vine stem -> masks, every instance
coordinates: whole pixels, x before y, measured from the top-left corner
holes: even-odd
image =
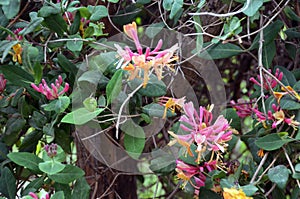
[[[191,14],[192,16],[197,15],[195,16],[207,15],[217,17],[227,17],[235,15],[243,12],[248,9],[248,8],[250,4],[251,0],[247,0],[246,5],[241,9],[237,11],[233,12],[225,13],[226,14],[221,14],[209,12],[192,13],[189,13],[190,16]]]
[[[287,153],[285,148],[283,146],[284,155],[285,153],[286,159],[287,159],[290,166],[293,174],[297,173],[295,171],[295,169]],[[298,179],[296,179],[297,184],[300,189],[300,183]]]
[[[257,176],[259,172],[266,160],[268,156],[269,152],[265,153],[265,154],[256,170],[250,182],[250,184],[252,184]]]
[[[116,126],[116,133],[115,135],[118,140],[119,130],[119,128],[121,116],[123,110],[126,104],[133,96],[143,85],[143,83],[141,84],[129,94],[128,95],[128,96],[122,104],[118,113],[118,116]]]

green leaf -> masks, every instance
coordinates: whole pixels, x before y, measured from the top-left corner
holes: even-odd
[[[19,11],[20,7],[20,0],[10,0],[8,5],[2,5],[2,9],[5,15],[8,19],[11,19],[17,15]]]
[[[77,198],[85,199],[89,198],[90,188],[90,187],[85,178],[86,177],[83,177],[76,180],[75,186],[74,184],[73,192],[71,198],[72,199],[79,199]]]
[[[250,17],[253,16],[254,16],[254,15],[259,9],[263,4],[263,0],[251,0],[248,7],[243,13]]]
[[[267,151],[272,151],[280,148],[285,144],[294,140],[290,139],[288,139],[280,137],[278,133],[273,133],[257,139],[255,142],[255,143],[258,147]]]
[[[9,146],[13,145],[19,138],[19,136],[20,132],[25,125],[26,124],[26,120],[22,118],[16,118],[12,117],[7,121],[4,134],[2,138],[3,141]]]
[[[80,108],[76,110],[71,112],[64,116],[61,121],[63,123],[68,123],[77,125],[81,125],[86,123],[89,121],[90,121],[96,117],[104,110],[103,108],[99,108],[92,112],[91,112],[85,108]]]
[[[295,170],[296,172],[300,172],[300,163],[299,163],[295,165]]]
[[[68,59],[63,55],[58,53],[57,58],[58,63],[63,71],[68,73],[70,74],[69,77],[71,81],[71,83],[75,81],[75,78],[77,74],[78,70],[77,66],[74,64]]]
[[[106,103],[106,98],[102,95],[101,95],[98,100],[98,103],[99,107],[105,107]]]
[[[173,2],[175,1],[173,0],[163,0],[163,8],[168,11],[170,11],[172,7]]]
[[[84,107],[88,110],[91,111],[91,112],[96,110],[97,106],[97,100],[93,97],[89,97],[87,98],[83,101],[83,103]]]
[[[202,50],[203,44],[203,35],[200,33],[202,33],[201,22],[200,16],[195,16],[197,15],[193,16],[193,19],[195,23],[194,26],[197,33],[198,33],[200,34],[196,36],[196,48],[197,52],[200,52],[201,48]]]
[[[299,199],[300,193],[300,189],[297,185],[293,190],[291,194],[291,199]]]
[[[278,65],[274,67],[274,72],[277,68],[283,73],[283,77],[281,81],[284,85],[288,86],[289,84],[292,88],[294,85],[295,83],[296,85],[296,81],[297,81],[293,73],[288,70],[285,67],[279,66]]]
[[[34,82],[34,78],[28,73],[20,67],[12,65],[3,65],[1,66],[0,67],[0,71],[4,74],[5,78],[13,84],[17,86],[28,88],[31,88],[30,83]],[[12,69],[13,67],[13,71]]]
[[[58,173],[53,175],[49,175],[49,178],[55,181],[56,182],[64,184],[68,184],[72,182],[77,179],[82,178],[80,177],[84,176],[84,171],[78,167],[71,165],[66,165],[66,166],[62,171]]]
[[[172,19],[176,16],[176,13],[177,15],[182,8],[183,6],[183,0],[174,0],[172,4],[171,12],[170,13],[169,18]]]
[[[107,101],[108,104],[112,103],[113,100],[118,96],[121,91],[122,87],[122,80],[123,70],[117,70],[114,74],[111,79],[108,83],[106,87]]]
[[[65,168],[65,165],[59,162],[52,160],[48,161],[47,161],[40,163],[39,164],[39,169],[43,172],[49,175],[52,175],[57,173],[61,171]]]
[[[37,130],[33,130],[33,131],[26,135],[22,141],[21,145],[19,146],[19,150],[26,151],[33,151],[35,150],[38,143],[42,137],[43,136],[43,132]]]
[[[43,107],[45,111],[55,111],[57,113],[62,113],[64,112],[67,107],[68,109],[68,107],[70,103],[70,98],[66,96],[61,96],[57,99],[53,100],[48,104],[42,105],[42,107]]]
[[[255,186],[251,184],[247,184],[249,185],[241,186],[241,188],[246,195],[246,196],[250,196],[254,195],[257,190],[258,192],[258,188]]]
[[[63,191],[60,191],[56,192],[53,196],[52,194],[51,199],[65,199],[64,192]]]
[[[283,165],[277,165],[276,167],[272,168],[268,171],[268,176],[271,182],[276,183],[279,188],[284,189],[287,183],[289,176],[289,170]]]
[[[3,51],[1,63],[4,63],[4,60],[9,53],[13,46],[17,44],[18,43],[20,42],[16,41],[1,41],[1,45],[2,45],[0,48],[1,50],[0,51]]]
[[[163,81],[159,80],[158,79],[154,74],[150,75],[149,80],[145,88],[138,89],[140,90],[137,92],[143,96],[152,97],[157,97],[165,95],[167,90],[166,86]],[[133,80],[128,82],[129,87],[133,90],[135,89],[143,83],[143,80],[137,78]]]
[[[158,23],[154,23],[147,27],[145,31],[145,33],[148,37],[152,39],[164,28],[165,24],[162,22]]]
[[[54,5],[55,4],[51,4],[51,6],[46,6],[46,5],[41,8],[38,12],[38,15],[42,17],[48,17],[54,14],[59,14],[61,12],[59,7]]]
[[[76,12],[76,14],[73,22],[70,27],[70,34],[74,35],[75,34],[78,32],[80,26],[80,22],[81,18],[80,12]]]
[[[221,42],[210,47],[204,52],[200,53],[198,56],[201,58],[210,60],[213,59],[221,59],[231,57],[239,54],[243,52],[243,50],[238,46],[230,43],[222,44]],[[208,46],[209,43],[204,43],[204,47]]]
[[[43,176],[38,178],[37,178],[30,182],[22,192],[22,195],[28,195],[30,191],[31,192],[35,192],[39,189],[41,188],[44,183],[44,181],[45,177]]]
[[[295,21],[300,22],[300,17],[294,12],[290,6],[286,6],[284,9],[284,11],[288,18]]]
[[[169,173],[175,170],[176,165],[175,160],[176,162],[175,156],[171,153],[169,153],[161,149],[156,149],[151,152],[152,159],[150,163],[150,167],[149,167],[153,172],[158,173]]]
[[[0,192],[2,196],[2,194],[5,196],[9,199],[15,199],[17,191],[16,182],[16,180],[11,170],[6,167],[5,166],[2,170],[1,168],[0,186]]]
[[[101,5],[95,6],[90,6],[90,5],[86,8],[88,8],[88,10],[91,14],[90,18],[88,18],[92,21],[97,21],[104,17],[107,17],[108,15],[108,11],[106,7]]]
[[[264,44],[263,47],[263,53],[262,58],[263,66],[266,68],[270,68],[273,60],[275,56],[276,52],[276,48],[275,41],[273,41],[268,44]]]
[[[145,105],[142,109],[143,112],[147,114],[151,117],[157,117],[162,118],[164,114],[165,107],[162,106],[156,103],[150,103],[152,104]],[[173,114],[169,109],[167,112],[167,117],[175,116],[175,114]]]
[[[44,18],[40,17],[38,17],[36,12],[31,12],[30,14],[29,12],[30,19],[31,17],[30,23],[18,34],[24,35],[28,34],[35,31],[35,30],[44,20]]]
[[[68,40],[66,45],[68,49],[72,51],[73,52],[77,51],[81,51],[83,46],[83,42],[81,36],[79,35],[71,35],[70,34],[69,39],[73,39],[72,40]]]
[[[277,36],[283,25],[283,22],[279,20],[278,20],[273,23],[269,25],[263,30],[264,40],[264,45],[270,44],[269,43],[274,41]],[[258,48],[259,44],[260,35],[258,33],[256,37],[255,37],[251,46],[250,49],[251,50]]]
[[[59,36],[63,36],[65,34],[63,33],[67,31],[67,24],[66,22],[60,14],[52,14],[49,16],[44,18],[44,22],[43,23],[51,30],[59,35]]]
[[[296,110],[300,109],[300,103],[297,102],[289,98],[285,98],[285,97],[281,99],[280,102],[280,106],[282,109],[289,110]]]
[[[41,172],[38,166],[39,164],[39,163],[43,162],[43,160],[37,156],[31,153],[25,152],[12,152],[7,155],[9,159],[10,159],[15,163],[19,165],[27,168],[35,172],[35,173],[39,173]]]
[[[125,149],[129,155],[135,159],[137,159],[141,154],[144,148],[145,144],[145,134],[143,128],[135,124],[132,120],[127,120],[121,127],[122,131],[126,132],[125,133],[124,142]]]

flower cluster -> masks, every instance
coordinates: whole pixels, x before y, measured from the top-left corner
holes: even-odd
[[[17,63],[22,64],[22,55],[21,57],[23,50],[22,45],[18,43],[16,44],[12,47],[14,51],[9,53],[13,56],[13,61],[15,62],[19,62]],[[23,30],[23,28],[19,28],[13,31],[14,34],[14,36],[13,38],[10,34],[7,38],[7,40],[11,41],[13,40],[17,40],[19,41],[23,39],[23,36],[18,34]]]
[[[251,116],[253,114],[252,101],[251,99],[248,103],[246,100],[242,99],[238,99],[236,104],[233,100],[230,102],[234,109],[235,107],[237,114],[240,118],[244,118],[248,116]]]
[[[134,41],[137,51],[138,52],[133,52],[127,45],[124,49],[116,43],[115,46],[117,48],[117,52],[121,58],[118,64],[117,68],[121,68],[129,72],[130,74],[129,80],[132,80],[137,77],[143,75],[144,78],[143,87],[146,87],[149,79],[150,71],[153,68],[159,80],[162,78],[163,67],[167,67],[172,70],[171,66],[172,66],[171,62],[175,61],[179,58],[173,55],[178,48],[178,44],[176,44],[170,48],[165,50],[160,51],[163,43],[160,39],[155,48],[152,52],[148,46],[143,54],[143,49],[140,43],[138,36],[136,23],[134,22],[130,24],[124,25],[124,31],[126,35]]]
[[[165,103],[166,109],[173,106],[168,106],[168,103],[174,106],[182,103],[183,113],[179,120],[180,122],[180,128],[187,134],[181,135],[176,134],[173,132],[169,131],[169,134],[176,138],[170,141],[169,145],[173,145],[177,142],[184,147],[185,147],[189,156],[194,157],[194,154],[191,148],[192,143],[197,147],[195,151],[197,155],[195,159],[195,165],[191,165],[186,163],[180,159],[177,159],[176,166],[177,177],[183,181],[183,188],[188,183],[194,187],[195,191],[195,195],[199,195],[200,186],[201,187],[205,186],[206,177],[208,173],[220,167],[222,162],[219,158],[225,150],[227,146],[227,142],[232,139],[232,131],[227,120],[221,114],[213,123],[213,116],[212,112],[213,106],[207,108],[207,109],[201,106],[198,113],[192,102],[184,103],[184,98],[178,99],[164,97],[162,99]],[[205,160],[205,152],[212,152],[211,159],[208,161]],[[220,190],[220,184],[214,184],[212,190]],[[215,160],[214,158],[214,154],[218,154]]]
[[[190,102],[183,105],[184,113],[185,113],[180,119],[181,124],[180,127],[189,134],[183,135],[177,135],[172,132],[169,132],[175,139],[178,143],[186,147],[189,155],[193,156],[190,147],[191,144],[196,143],[197,147],[196,152],[198,155],[196,162],[200,163],[201,156],[206,150],[216,152],[220,151],[224,152],[227,146],[226,142],[232,139],[232,131],[230,130],[230,126],[227,120],[221,114],[212,124],[213,116],[210,109],[206,110],[203,106],[199,108],[199,115],[197,111],[196,111],[192,102]]]
[[[44,149],[49,157],[51,158],[57,155],[57,147],[58,149],[57,144],[51,143],[53,144],[49,145],[48,144],[44,146]]]
[[[205,186],[206,175],[205,174],[217,169],[217,161],[205,162],[202,166],[198,165],[196,166],[190,165],[186,163],[179,159],[177,160],[176,161],[176,166],[177,178],[183,180],[183,188],[189,182],[195,189],[195,195],[199,195],[199,188]]]
[[[277,85],[277,80],[272,77],[268,75],[265,75],[265,81],[263,81],[263,87],[265,90],[269,90],[271,86],[271,89],[275,88]],[[274,75],[279,81],[281,81],[283,77],[283,73],[277,68]],[[253,77],[252,76],[249,80],[253,82],[255,84],[259,86],[261,86],[261,82],[259,82]],[[256,78],[260,80],[260,76],[259,76]],[[271,70],[268,71],[271,73]]]
[[[48,100],[52,100],[57,98],[61,95],[68,91],[69,89],[69,84],[67,83],[65,83],[65,85],[63,89],[59,92],[61,86],[63,82],[62,78],[59,74],[58,79],[55,80],[55,85],[53,82],[51,85],[51,90],[47,83],[44,79],[42,79],[42,83],[40,83],[38,87],[34,84],[32,83],[31,85],[33,89],[45,95]]]

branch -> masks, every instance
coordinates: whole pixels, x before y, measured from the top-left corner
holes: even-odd
[[[192,13],[190,13],[188,14],[193,16],[195,15],[198,16],[204,15],[208,15],[216,17],[227,17],[231,16],[236,15],[243,12],[248,9],[248,8],[250,4],[251,0],[247,0],[246,4],[245,5],[242,9],[239,10],[234,12],[230,12],[225,14],[220,14],[209,12]]]

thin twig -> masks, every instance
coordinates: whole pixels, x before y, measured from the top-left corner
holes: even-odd
[[[225,13],[226,14],[221,14],[209,12],[192,13],[189,13],[189,15],[194,15],[192,16],[197,15],[195,16],[207,15],[217,17],[227,17],[231,16],[236,15],[243,12],[248,9],[248,8],[250,4],[251,0],[247,0],[246,5],[241,9],[237,11],[233,12]]]
[[[293,174],[297,173],[296,172],[294,167],[287,153],[285,148],[283,146],[283,150],[286,158],[287,159],[290,166]],[[297,184],[300,189],[300,183],[298,179],[296,179]]]
[[[265,154],[256,170],[250,182],[251,185],[255,180],[255,179],[257,176],[259,172],[259,171],[262,167],[266,160],[268,156],[269,152],[265,153]]]
[[[269,165],[263,172],[259,177],[254,184],[256,184],[260,182],[260,181],[263,177],[274,164],[277,160],[277,158],[278,158],[280,153],[277,154],[277,155]]]
[[[123,109],[128,101],[131,99],[129,98],[132,98],[135,93],[143,86],[143,83],[141,84],[134,90],[129,94],[128,95],[128,96],[122,104],[119,111],[116,125],[116,133],[115,135],[118,140],[119,131],[119,128],[121,116]]]

